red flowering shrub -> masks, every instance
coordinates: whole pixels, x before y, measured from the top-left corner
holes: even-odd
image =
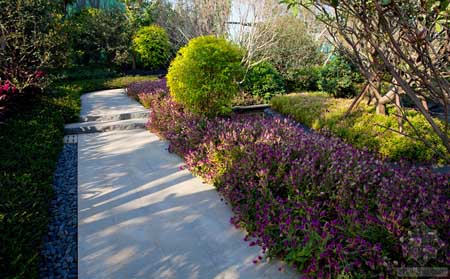
[[[385,278],[395,276],[397,267],[414,266],[449,266],[450,196],[449,175],[435,173],[429,168],[414,166],[404,162],[393,165],[368,152],[357,149],[337,138],[324,134],[306,132],[293,121],[277,117],[243,116],[209,119],[186,112],[182,106],[174,102],[167,95],[159,95],[150,102],[151,112],[148,127],[166,138],[170,143],[169,150],[183,156],[189,169],[214,184],[233,209],[234,215],[231,221],[234,225],[245,228],[251,245],[260,245],[266,255],[280,257],[299,270],[307,278],[335,278],[347,274],[360,278]]]
[[[17,89],[9,80],[3,81],[0,80],[0,121],[4,119],[9,111],[11,110],[11,108],[13,101],[16,97],[18,95],[18,91]]]

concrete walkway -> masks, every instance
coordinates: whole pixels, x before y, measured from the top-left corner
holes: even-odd
[[[260,254],[259,247],[250,247],[243,240],[244,234],[230,225],[231,209],[224,204],[212,186],[202,183],[201,179],[192,176],[189,171],[180,169],[184,162],[177,156],[167,152],[167,143],[143,129],[131,130],[84,134],[78,134],[78,278],[115,278],[119,279],[136,278],[230,278],[295,278],[299,276],[289,272],[279,272],[278,267],[283,266],[280,262],[262,263],[255,265],[251,262]],[[117,98],[113,98],[115,106],[108,110],[109,98],[97,98],[92,95],[86,95],[82,102],[84,111],[91,111],[87,114],[96,115],[103,113],[113,115],[120,102]],[[95,107],[102,108],[97,112]]]

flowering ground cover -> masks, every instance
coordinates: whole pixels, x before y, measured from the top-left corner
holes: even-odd
[[[234,215],[231,221],[235,226],[245,228],[249,245],[260,245],[266,257],[281,257],[307,278],[388,278],[396,276],[396,268],[407,266],[449,267],[450,200],[449,175],[438,174],[425,167],[417,167],[401,161],[395,164],[386,162],[376,155],[356,148],[329,134],[321,133],[307,133],[292,120],[275,117],[251,116],[236,116],[207,119],[190,113],[164,93],[158,92],[154,94],[141,92],[151,109],[148,128],[166,138],[170,143],[169,150],[183,156],[189,169],[209,182],[214,184],[224,198],[232,207]]]

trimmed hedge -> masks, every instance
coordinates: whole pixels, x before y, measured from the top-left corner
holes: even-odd
[[[189,169],[215,185],[224,198],[231,204],[234,215],[231,220],[234,225],[247,229],[250,246],[260,245],[268,257],[281,257],[308,278],[389,278],[395,276],[395,267],[408,266],[417,266],[422,259],[427,259],[427,266],[448,266],[449,255],[450,201],[449,175],[436,174],[429,168],[412,166],[404,162],[396,165],[384,161],[370,153],[355,148],[328,134],[307,133],[292,121],[275,117],[245,116],[209,119],[188,112],[179,104],[162,94],[148,94],[151,101],[150,129],[166,138],[170,142],[169,150],[183,156]],[[253,261],[257,263],[263,258],[258,258]]]
[[[383,156],[395,160],[405,159],[417,162],[432,163],[441,162],[434,150],[428,147],[422,142],[386,129],[389,128],[398,130],[398,122],[392,107],[387,110],[391,113],[387,116],[375,114],[374,109],[363,104],[347,118],[344,116],[352,101],[351,99],[343,99],[333,98],[323,93],[300,93],[274,97],[271,102],[272,108],[281,113],[292,117],[299,122],[316,130],[327,129],[337,136],[359,148],[377,152]],[[439,152],[446,154],[446,150],[424,117],[411,109],[408,113],[408,119],[423,136],[437,147]],[[415,136],[414,131],[408,123],[404,123],[404,132],[411,135]]]
[[[52,91],[39,95],[34,96],[25,103],[25,107],[21,107],[19,112],[0,125],[0,269],[0,278],[39,278],[39,255],[42,238],[47,231],[47,225],[49,217],[48,209],[52,194],[53,173],[56,165],[58,155],[63,145],[64,123],[76,119],[80,110],[80,95],[85,92],[104,89],[125,87],[132,81],[147,79],[149,77],[124,77],[113,79],[101,79],[80,81],[59,85],[54,85]]]

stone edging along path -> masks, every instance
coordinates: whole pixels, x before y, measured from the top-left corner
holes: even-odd
[[[50,204],[51,219],[49,220],[48,232],[43,241],[43,247],[41,252],[40,273],[40,278],[46,279],[55,278],[77,278],[77,147],[76,138],[72,137],[70,138],[65,138],[65,143],[62,151],[59,156],[53,184],[55,194]]]
[[[106,90],[83,95],[80,123],[66,125],[66,134],[77,134],[78,144],[78,278],[85,278],[268,278],[297,278],[298,274],[294,273],[281,262],[274,260],[270,262],[264,260],[256,265],[252,262],[262,254],[259,246],[250,247],[243,240],[245,235],[228,222],[232,214],[230,207],[223,203],[212,185],[205,184],[183,167],[182,159],[167,151],[168,144],[144,129],[148,114],[141,105],[126,96],[123,90]]]

